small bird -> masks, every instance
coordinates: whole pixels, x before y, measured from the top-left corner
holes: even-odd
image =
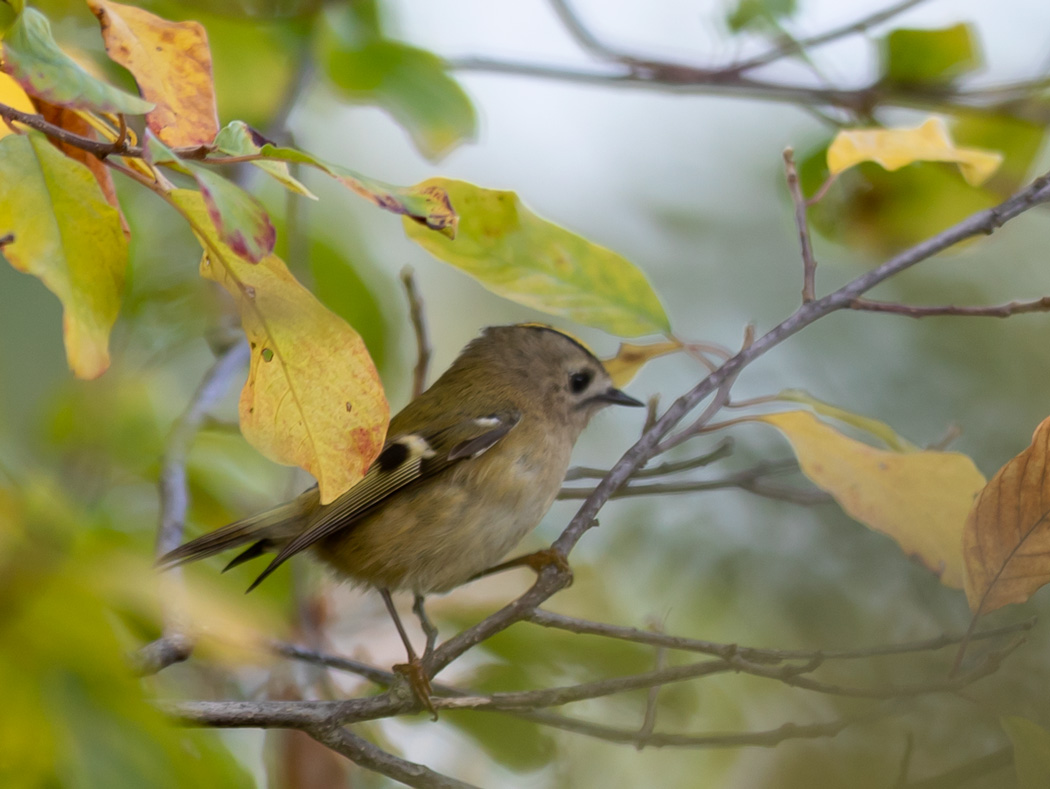
[[[413,591],[422,619],[422,597],[430,593],[443,592],[486,572],[538,524],[556,497],[566,472],[574,444],[594,413],[611,404],[642,407],[642,403],[615,388],[600,360],[575,339],[555,329],[537,324],[490,327],[468,344],[444,375],[391,419],[387,441],[363,479],[329,504],[321,504],[316,485],[288,503],[236,522],[184,544],[159,559],[159,566],[173,566],[251,543],[226,569],[272,551],[277,554],[248,590],[253,589],[288,558],[309,548],[347,580],[379,589],[405,643],[410,664],[419,663],[389,597],[392,590]],[[499,566],[529,563],[526,556]]]

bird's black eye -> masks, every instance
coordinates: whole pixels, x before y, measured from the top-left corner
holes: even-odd
[[[586,371],[577,372],[570,375],[569,382],[570,389],[572,393],[577,394],[582,393],[592,381],[593,375],[590,371]]]

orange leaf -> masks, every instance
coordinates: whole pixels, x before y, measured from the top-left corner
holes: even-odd
[[[196,21],[171,22],[141,9],[105,0],[88,0],[89,6],[100,22],[107,52],[112,59],[129,70],[135,78],[143,96],[157,106],[146,115],[148,125],[165,144],[175,147],[209,144],[218,132],[218,121],[212,72],[212,62],[206,30]]]
[[[1024,602],[1039,588],[1050,581],[1050,477],[1047,466],[1050,449],[1050,417],[1037,426],[1030,446],[1002,467],[981,492],[966,523],[963,541],[967,574],[966,592],[971,608],[977,615],[998,609],[1006,604]]]
[[[108,203],[114,207],[120,216],[121,226],[126,237],[130,238],[130,229],[120,207],[110,169],[97,157],[79,148],[49,137],[50,142],[69,157],[84,164],[95,177]],[[53,124],[83,137],[95,138],[94,129],[75,110],[51,104],[39,98],[34,98],[35,111],[42,115],[44,119]]]

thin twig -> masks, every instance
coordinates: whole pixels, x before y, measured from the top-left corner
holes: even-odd
[[[903,0],[903,1],[874,13],[861,19],[808,38],[787,40],[775,48],[765,53],[741,62],[731,67],[734,71],[741,72],[761,67],[795,54],[806,51],[851,35],[862,33],[912,8],[926,0]]]
[[[406,291],[409,304],[411,321],[414,329],[417,347],[417,360],[414,370],[412,395],[413,399],[421,394],[426,388],[427,373],[432,351],[428,338],[426,326],[423,301],[415,282],[413,270],[410,266],[405,266],[401,272],[401,279]]]
[[[551,6],[568,32],[584,50],[600,58],[616,60],[621,60],[625,58],[625,54],[615,50],[598,40],[582,22],[565,0],[550,0]]]
[[[1013,301],[1002,305],[986,306],[959,306],[951,305],[929,306],[913,306],[896,303],[865,299],[856,299],[849,306],[853,310],[889,313],[915,318],[938,316],[987,317],[1006,318],[1018,314],[1050,311],[1050,296],[1025,302]]]
[[[801,252],[804,266],[804,277],[802,293],[803,304],[815,300],[815,278],[817,262],[814,256],[807,218],[807,204],[801,189],[798,171],[794,160],[793,149],[788,146],[783,153],[786,179],[793,203],[796,228],[799,236]]]
[[[654,686],[648,691],[643,717],[643,721],[638,731],[639,740],[635,747],[639,750],[644,749],[647,739],[653,735],[655,729],[657,713],[657,708],[661,686]],[[657,647],[654,664],[654,669],[659,670],[666,666],[667,649],[663,647]],[[658,621],[652,628],[653,632],[661,632]]]
[[[304,730],[314,739],[348,758],[356,764],[386,776],[409,786],[424,789],[478,789],[475,785],[467,783],[439,773],[423,765],[395,756],[342,727],[312,727]]]
[[[249,356],[247,343],[239,342],[228,349],[218,358],[207,372],[184,412],[175,423],[167,442],[160,474],[160,517],[155,552],[158,557],[176,548],[181,543],[189,501],[186,465],[189,450],[207,414],[226,393],[233,377],[247,363]],[[172,612],[165,611],[166,623],[162,637],[139,650],[134,657],[135,670],[142,674],[153,674],[174,663],[187,659],[193,650],[192,640],[180,632]],[[177,579],[179,571],[175,569],[167,573],[168,579]]]
[[[679,472],[703,467],[729,456],[732,452],[733,440],[728,437],[719,441],[713,450],[698,457],[683,461],[665,463],[655,467],[640,469],[634,475],[635,479],[663,476]],[[608,474],[608,469],[593,468],[580,466],[568,469],[564,481],[574,481],[582,479],[600,479]]]
[[[793,650],[757,648],[669,635],[646,630],[591,621],[552,612],[538,608],[527,616],[527,621],[541,626],[565,630],[572,633],[593,635],[721,657],[740,656],[753,663],[778,663],[789,660],[852,660],[938,650],[962,642],[964,634],[944,634],[928,639],[902,643],[844,650]],[[1028,631],[1036,624],[1035,618],[972,634],[971,640],[985,640]]]

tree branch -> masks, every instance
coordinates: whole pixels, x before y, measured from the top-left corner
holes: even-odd
[[[162,462],[159,484],[160,517],[155,552],[158,557],[177,547],[182,540],[189,500],[186,465],[191,445],[208,413],[228,390],[232,377],[247,364],[249,357],[247,342],[238,342],[222,353],[208,370],[183,413],[175,423],[168,438]],[[192,652],[193,646],[192,640],[180,631],[170,611],[165,612],[166,623],[162,637],[140,649],[133,658],[134,670],[143,675],[153,674],[174,663],[186,660]],[[174,569],[167,573],[169,581],[178,579],[180,570]]]
[[[815,300],[815,278],[817,262],[814,256],[807,218],[807,204],[801,189],[798,172],[793,155],[793,150],[789,147],[784,150],[783,155],[787,183],[794,206],[796,227],[799,237],[804,269],[802,299],[804,303]]]
[[[1050,297],[1043,297],[1036,300],[1024,302],[1013,301],[1006,304],[991,306],[958,306],[952,305],[930,306],[913,306],[896,303],[864,299],[856,299],[849,305],[852,310],[890,313],[912,318],[921,318],[935,316],[988,317],[1006,318],[1018,314],[1050,311]]]
[[[405,289],[408,300],[411,320],[415,336],[417,348],[417,362],[414,369],[412,395],[413,399],[419,396],[426,388],[427,373],[432,351],[428,338],[425,319],[423,301],[415,282],[413,271],[410,266],[405,266],[401,272],[401,279]]]

